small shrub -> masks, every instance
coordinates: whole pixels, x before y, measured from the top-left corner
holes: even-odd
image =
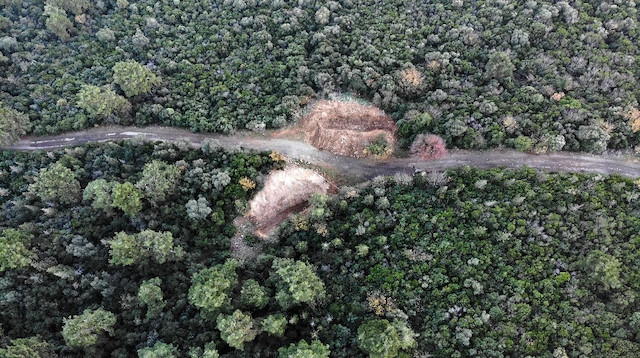
[[[442,138],[436,135],[428,134],[419,134],[413,142],[410,148],[411,154],[419,157],[426,160],[431,159],[438,159],[443,157],[447,155],[447,151],[444,142]]]

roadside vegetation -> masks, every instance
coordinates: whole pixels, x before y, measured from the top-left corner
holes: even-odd
[[[3,0],[0,4],[0,101],[3,107],[29,118],[34,134],[56,133],[108,123],[139,124],[158,123],[201,131],[227,133],[235,129],[278,128],[297,120],[304,106],[312,99],[326,99],[331,93],[341,93],[370,102],[389,114],[398,125],[399,144],[407,149],[418,134],[440,135],[448,148],[489,148],[503,146],[539,152],[562,150],[596,152],[612,149],[634,150],[640,143],[640,117],[638,107],[638,12],[634,2],[468,1],[296,1],[107,0],[101,1],[53,0]],[[18,136],[22,129],[3,126],[5,114],[18,115],[0,108],[0,140]]]

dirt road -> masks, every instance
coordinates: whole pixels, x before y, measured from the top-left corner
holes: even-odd
[[[421,161],[411,158],[391,158],[384,160],[358,159],[340,156],[324,151],[320,151],[304,142],[286,139],[272,138],[266,135],[248,132],[242,132],[231,135],[193,133],[182,129],[155,126],[145,127],[129,127],[113,126],[96,128],[54,136],[40,137],[26,137],[14,144],[1,149],[26,151],[39,150],[49,150],[95,142],[103,142],[138,137],[154,141],[171,141],[187,139],[197,145],[207,138],[217,139],[222,147],[232,150],[276,150],[288,157],[312,164],[331,168],[346,175],[368,179],[380,175],[391,175],[398,172],[412,173],[416,170],[435,171],[465,166],[471,166],[481,168],[506,167],[511,168],[526,166],[549,171],[584,172],[606,174],[616,174],[632,178],[640,178],[640,158],[620,155],[597,155],[566,153],[539,155],[526,154],[511,150],[473,151],[453,151],[446,158],[430,161]]]

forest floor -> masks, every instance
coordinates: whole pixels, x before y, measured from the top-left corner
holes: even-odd
[[[453,150],[444,158],[435,160],[423,161],[412,158],[402,158],[392,157],[382,160],[346,157],[319,150],[301,140],[299,132],[293,129],[277,132],[236,132],[229,135],[197,133],[182,129],[158,126],[138,127],[107,126],[52,136],[39,137],[33,136],[24,137],[19,142],[1,149],[28,151],[35,150],[49,150],[95,142],[104,142],[138,137],[153,141],[177,141],[185,139],[197,145],[206,139],[216,139],[223,148],[230,150],[239,150],[278,151],[290,159],[295,159],[300,164],[327,168],[327,172],[335,172],[350,179],[370,179],[379,175],[392,175],[400,172],[411,174],[417,170],[424,171],[438,171],[465,166],[471,166],[483,169],[497,167],[513,168],[524,166],[549,171],[598,173],[599,174],[618,174],[625,177],[636,178],[640,177],[640,158],[629,154],[609,154],[597,155],[565,152],[539,155],[528,154],[504,149],[479,151]]]

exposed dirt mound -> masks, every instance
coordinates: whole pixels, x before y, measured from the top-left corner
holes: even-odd
[[[301,128],[305,130],[307,142],[319,149],[341,155],[359,158],[369,156],[385,156],[390,154],[396,141],[395,137],[397,128],[393,120],[381,110],[373,106],[364,105],[354,101],[323,100],[315,103],[308,115],[304,117],[301,123]]]
[[[327,193],[330,187],[325,178],[312,170],[298,167],[289,167],[284,170],[273,171],[267,178],[263,187],[250,202],[250,210],[247,215],[255,225],[256,235],[263,237],[268,236],[269,232],[276,227],[291,214],[303,210],[308,204],[309,197],[316,193]]]

